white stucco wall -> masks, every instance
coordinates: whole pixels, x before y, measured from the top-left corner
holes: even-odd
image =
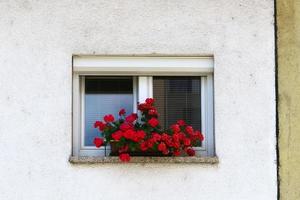
[[[133,0],[129,1],[113,0],[87,0],[83,1],[65,0],[42,1],[34,0],[1,0],[0,5],[0,167],[0,199],[6,200],[15,199],[59,200],[90,199],[149,199],[153,200],[164,199],[204,199],[217,200],[221,199],[244,200],[250,199],[275,200],[277,190],[276,181],[275,118],[274,47],[273,0],[192,0],[188,1],[172,0]],[[216,151],[221,162],[216,166],[194,165],[133,164],[117,165],[72,165],[68,161],[71,150],[72,75],[71,62],[72,54],[186,54],[215,55],[215,119]]]

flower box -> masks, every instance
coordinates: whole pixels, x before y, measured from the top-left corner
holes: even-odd
[[[153,157],[162,156],[178,156],[183,155],[194,156],[195,154],[193,147],[202,142],[204,138],[200,131],[194,130],[192,126],[187,125],[184,120],[179,120],[168,129],[164,130],[159,126],[158,114],[154,104],[154,99],[148,98],[145,102],[138,105],[138,110],[140,111],[140,115],[133,113],[129,115],[126,115],[126,111],[122,108],[119,112],[119,117],[116,121],[114,116],[110,114],[104,116],[104,121],[96,121],[94,127],[99,129],[99,130],[104,136],[106,142],[104,142],[103,138],[97,137],[94,140],[96,147],[100,147],[109,143],[111,147],[111,156],[118,156],[122,161],[126,162],[130,161],[130,156],[149,156]]]
[[[171,154],[164,155],[162,152],[156,151],[149,149],[151,150],[143,151],[139,150],[133,151],[128,151],[127,153],[131,156],[140,156],[159,157],[164,157],[171,156]],[[118,142],[116,141],[110,141],[109,144],[110,142],[111,151],[109,155],[112,156],[118,156],[121,154],[119,153],[120,147],[118,147]]]

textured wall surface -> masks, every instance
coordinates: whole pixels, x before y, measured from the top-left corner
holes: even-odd
[[[300,1],[294,0],[277,0],[278,26],[278,53],[279,97],[279,138],[280,160],[280,196],[282,200],[300,200],[300,119]]]
[[[274,9],[272,0],[192,0],[188,1],[172,0],[133,0],[129,1],[113,0],[88,0],[84,1],[64,0],[43,1],[33,0],[1,0],[0,5],[0,139],[0,199],[72,200],[77,199],[147,199],[151,200],[166,199],[248,200],[252,199],[275,200],[277,188],[276,179],[276,164],[274,54]],[[215,56],[215,129],[216,151],[221,162],[216,166],[197,165],[137,164],[115,165],[73,165],[68,162],[68,158],[71,153],[71,97],[72,79],[71,62],[72,54],[152,54],[209,54]]]

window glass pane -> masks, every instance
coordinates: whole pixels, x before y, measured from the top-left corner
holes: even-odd
[[[160,115],[159,114],[159,119],[163,128],[168,128],[171,124],[175,123],[179,119],[183,119],[196,130],[201,130],[201,77],[153,77],[153,96],[156,101],[156,106]]]
[[[133,112],[133,81],[132,77],[85,77],[85,106],[84,104],[85,111],[85,125],[84,146],[94,146],[93,141],[96,136],[99,136],[99,130],[94,128],[94,122],[97,120],[103,120],[104,115],[109,114],[113,114],[117,119],[118,115],[118,111],[122,108],[125,108],[128,114],[129,113]]]

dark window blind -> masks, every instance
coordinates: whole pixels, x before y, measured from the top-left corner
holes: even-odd
[[[201,130],[201,77],[153,77],[153,96],[157,102],[155,104],[159,113],[159,119],[163,128],[167,128],[174,123],[179,119],[185,120],[188,124],[193,126],[195,130]]]

